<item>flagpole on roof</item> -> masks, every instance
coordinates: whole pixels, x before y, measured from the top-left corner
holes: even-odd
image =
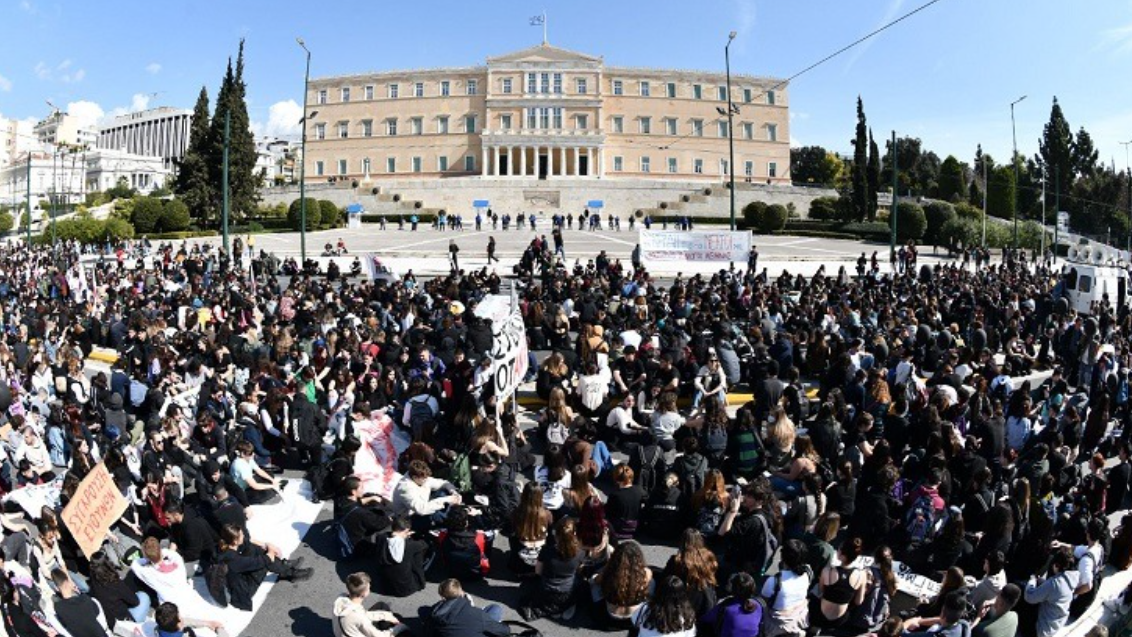
[[[548,44],[547,27],[547,13],[544,8],[543,17],[543,44],[546,45]]]

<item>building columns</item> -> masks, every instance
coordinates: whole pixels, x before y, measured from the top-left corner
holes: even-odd
[[[566,157],[566,147],[558,147],[559,159],[559,176],[564,176],[567,174]]]
[[[526,162],[527,152],[527,147],[521,145],[520,149],[520,176],[526,177],[527,173],[527,166]]]
[[[597,162],[598,166],[597,168],[596,177],[600,178],[604,177],[604,172],[605,168],[604,163],[604,148],[598,148],[597,153]]]
[[[595,177],[597,174],[594,149],[593,147],[587,147],[586,151],[587,155],[587,177]]]
[[[500,147],[495,145],[494,150],[494,166],[493,170],[494,176],[500,176]]]
[[[581,147],[574,147],[574,176],[581,176],[580,167]]]
[[[486,176],[488,175],[488,150],[486,146],[481,148],[482,152],[482,158],[480,170],[481,175]]]

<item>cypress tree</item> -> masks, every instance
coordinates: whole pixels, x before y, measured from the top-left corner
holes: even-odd
[[[858,221],[862,220],[868,215],[868,189],[867,178],[868,148],[866,120],[863,108],[863,102],[859,95],[857,105],[857,118],[856,135],[854,141],[854,157],[852,169],[852,198],[855,216]]]
[[[875,141],[870,126],[869,131],[869,153],[867,169],[868,203],[868,218],[870,222],[875,220],[878,207],[878,194],[880,187],[880,155],[878,146]]]
[[[222,203],[223,194],[220,190],[222,182],[225,117],[229,115],[229,193],[231,221],[238,220],[254,213],[258,202],[260,182],[254,172],[257,154],[246,106],[246,86],[243,79],[244,61],[243,57],[244,41],[241,39],[235,71],[230,59],[218,95],[209,133],[209,165],[211,178],[216,186],[218,211]]]
[[[211,180],[208,164],[209,144],[209,100],[206,87],[202,87],[193,112],[190,130],[189,143],[183,158],[179,163],[178,170],[173,189],[176,195],[182,199],[189,209],[191,217],[201,223],[206,223],[215,211],[214,205],[217,198],[215,184]]]
[[[1060,193],[1064,194],[1070,192],[1074,176],[1074,169],[1072,152],[1073,136],[1069,125],[1055,96],[1054,98],[1049,121],[1044,128],[1042,137],[1040,141],[1040,154],[1042,163],[1049,171],[1047,192],[1055,192],[1055,184],[1049,182],[1055,180],[1060,180]],[[1061,204],[1066,205],[1064,197]],[[1071,200],[1068,205],[1073,206]]]

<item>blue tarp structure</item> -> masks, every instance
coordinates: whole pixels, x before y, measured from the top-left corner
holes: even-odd
[[[600,209],[604,207],[604,202],[601,200],[592,200],[587,203],[588,208]]]
[[[346,213],[360,213],[364,212],[364,208],[361,204],[355,203],[356,204],[351,204],[346,207]]]

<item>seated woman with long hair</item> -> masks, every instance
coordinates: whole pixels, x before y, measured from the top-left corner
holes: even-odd
[[[686,584],[688,597],[698,617],[702,617],[715,605],[717,598],[716,590],[718,562],[714,553],[705,546],[703,535],[695,529],[685,529],[678,552],[668,560],[664,574],[678,576]]]
[[[696,628],[696,615],[688,598],[686,586],[677,576],[666,576],[658,585],[654,598],[640,607],[632,616],[633,627],[638,628],[639,637],[695,637],[697,633]]]
[[[523,489],[518,507],[512,515],[511,554],[509,564],[512,571],[520,577],[528,577],[534,574],[539,554],[546,543],[553,520],[551,513],[543,505],[543,492],[535,482],[528,482]]]
[[[641,546],[634,541],[627,541],[619,544],[604,567],[592,579],[595,601],[599,602],[593,613],[598,623],[605,630],[622,629],[631,627],[633,614],[647,601],[653,581],[653,574],[647,563]]]
[[[767,600],[765,637],[775,637],[779,635],[797,635],[804,634],[809,625],[809,605],[807,601],[807,594],[813,583],[813,577],[806,560],[806,547],[800,540],[790,540],[782,545],[780,571],[778,575],[768,578],[764,583],[761,594]]]
[[[731,594],[722,600],[702,618],[700,625],[714,627],[716,637],[759,637],[764,610],[757,599],[758,589],[754,578],[746,572],[739,572],[731,576],[728,587]]]

